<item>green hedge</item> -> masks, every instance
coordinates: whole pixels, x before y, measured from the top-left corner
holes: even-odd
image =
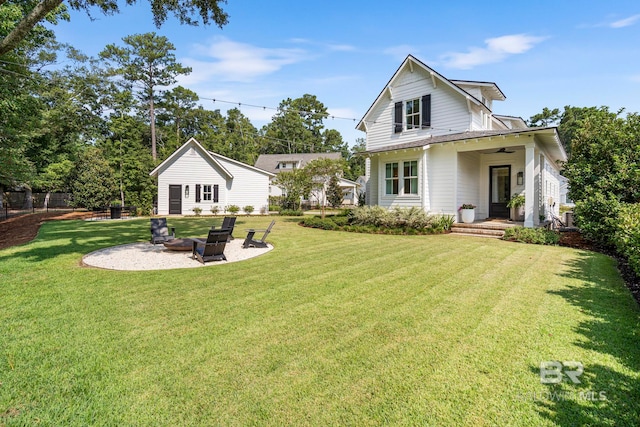
[[[300,224],[309,227],[330,230],[339,230],[364,233],[413,235],[442,233],[450,230],[454,220],[453,216],[441,215],[430,215],[418,208],[394,208],[390,210],[377,206],[365,206],[343,211],[340,215],[328,216],[323,219],[317,216],[304,218]]]
[[[560,233],[543,228],[527,228],[517,226],[519,227],[511,227],[506,229],[503,238],[504,240],[515,241],[524,243],[548,245],[556,245],[559,241],[559,234]]]
[[[629,264],[636,274],[640,276],[640,203],[634,204],[623,204],[619,210],[616,231],[613,237],[614,242],[618,252],[627,258]]]

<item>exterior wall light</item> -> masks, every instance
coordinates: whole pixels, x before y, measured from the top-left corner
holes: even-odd
[[[189,185],[186,185],[185,188],[184,193],[185,199],[188,199],[189,197]]]
[[[517,185],[523,185],[523,172],[521,171],[517,173]]]

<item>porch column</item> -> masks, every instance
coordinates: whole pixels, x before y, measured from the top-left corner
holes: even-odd
[[[535,143],[527,143],[525,146],[525,203],[524,208],[525,214],[524,223],[524,227],[534,228],[534,216],[535,194],[534,188],[535,184]]]

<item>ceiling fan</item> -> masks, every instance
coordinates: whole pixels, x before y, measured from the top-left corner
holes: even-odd
[[[514,151],[510,151],[506,150],[507,149],[503,147],[499,149],[494,153],[508,153],[506,154],[514,153]]]

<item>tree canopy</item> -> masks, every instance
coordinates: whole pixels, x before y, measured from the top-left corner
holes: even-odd
[[[93,10],[97,10],[106,15],[111,15],[119,13],[122,2],[115,0],[73,0],[66,3],[61,0],[1,0],[0,5],[0,15],[9,17],[6,34],[1,34],[0,45],[0,56],[4,55],[18,47],[41,22],[46,19],[51,20],[57,14],[62,14],[64,19],[69,19],[68,14],[64,14],[68,7],[75,10],[84,10],[90,15]],[[167,0],[149,0],[154,23],[159,28],[166,20],[169,13],[177,18],[181,24],[193,25],[214,23],[221,28],[228,23],[228,16],[219,5],[227,0],[183,0],[179,1]],[[125,0],[126,5],[131,5],[137,2],[136,0]]]

